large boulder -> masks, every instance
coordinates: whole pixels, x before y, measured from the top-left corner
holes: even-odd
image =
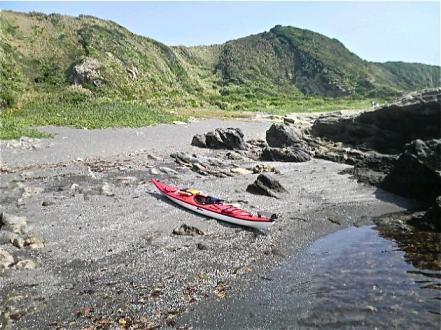
[[[78,85],[82,85],[90,83],[96,86],[100,86],[105,82],[100,72],[102,65],[97,59],[86,57],[79,63],[73,66],[71,70],[71,79],[73,84]]]
[[[251,193],[255,194],[264,195],[272,197],[279,198],[279,193],[286,193],[287,191],[274,177],[267,174],[260,174],[254,182],[248,186],[246,190]]]
[[[394,167],[390,173],[386,176],[380,186],[384,189],[403,196],[426,201],[431,203],[437,196],[441,195],[441,139],[434,139],[426,141],[418,140],[413,141],[405,146],[405,151],[399,157],[395,163]]]
[[[423,218],[423,222],[427,224],[432,226],[434,230],[441,232],[441,196],[438,196],[432,206],[428,209]]]
[[[246,144],[244,140],[244,135],[242,131],[238,128],[219,128],[214,131],[206,133],[203,135],[195,135],[192,140],[192,145],[200,147],[210,148],[215,149],[226,149],[233,150],[237,149],[244,150],[246,149]]]
[[[441,88],[437,88],[407,95],[395,102],[387,105],[377,110],[364,112],[355,117],[331,114],[322,116],[315,121],[311,129],[312,135],[378,151],[382,153],[394,154],[402,152],[405,144],[417,139],[427,140],[441,138]]]
[[[303,162],[307,161],[311,159],[309,152],[302,147],[298,146],[293,146],[285,148],[279,148],[265,147],[262,152],[260,159],[264,161],[270,161],[293,162]]]
[[[302,134],[299,129],[292,125],[284,123],[285,124],[279,124],[275,123],[270,127],[266,133],[266,140],[269,146],[279,148],[288,147],[300,141],[302,137]]]

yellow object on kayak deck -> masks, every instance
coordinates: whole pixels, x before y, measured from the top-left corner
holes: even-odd
[[[184,191],[191,193],[193,195],[197,195],[202,194],[201,191],[198,190],[193,188],[189,188]]]

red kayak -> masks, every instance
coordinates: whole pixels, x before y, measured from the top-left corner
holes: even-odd
[[[269,226],[274,223],[276,216],[267,217],[260,214],[254,215],[231,204],[213,197],[207,196],[193,189],[180,190],[176,187],[167,185],[155,179],[151,179],[152,183],[156,186],[161,193],[177,204],[190,210],[206,216],[238,225],[250,227],[262,230],[268,229]]]

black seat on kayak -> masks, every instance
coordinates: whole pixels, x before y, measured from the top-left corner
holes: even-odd
[[[209,196],[198,195],[194,198],[197,203],[204,204],[219,204],[223,202],[222,200],[215,197]]]

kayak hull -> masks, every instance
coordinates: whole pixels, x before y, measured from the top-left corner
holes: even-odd
[[[203,205],[198,205],[193,198],[181,198],[176,191],[167,191],[166,187],[170,187],[154,179],[153,178],[152,182],[164,196],[173,202],[187,209],[199,214],[236,225],[249,227],[261,230],[266,230],[274,223],[274,219],[262,216],[254,216],[250,214],[247,216],[238,216],[221,213],[223,212],[218,211],[211,206]],[[219,208],[226,207],[231,207],[231,204],[221,204]],[[247,211],[239,210],[245,212]]]

